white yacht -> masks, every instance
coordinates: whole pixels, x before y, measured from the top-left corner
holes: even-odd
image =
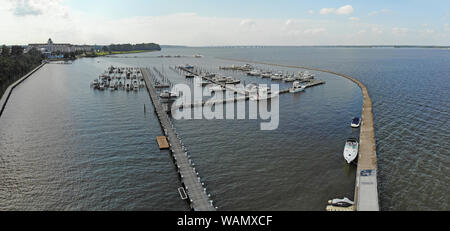
[[[346,142],[343,155],[348,164],[349,164],[356,160],[357,156],[358,156],[359,144],[356,138],[348,138]]]
[[[296,93],[304,91],[306,87],[303,85],[301,85],[301,83],[297,81],[296,80],[293,84],[292,88],[289,89],[290,93]]]

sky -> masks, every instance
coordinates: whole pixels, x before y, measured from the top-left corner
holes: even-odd
[[[50,37],[56,43],[89,44],[105,45],[115,43],[134,43],[153,42],[166,45],[211,46],[256,45],[439,45],[450,46],[450,0],[379,0],[375,1],[359,0],[317,0],[313,1],[299,0],[227,0],[113,0],[0,0],[0,44],[12,44],[45,43]]]

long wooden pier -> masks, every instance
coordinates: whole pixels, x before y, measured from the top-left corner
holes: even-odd
[[[182,183],[184,191],[187,195],[187,199],[191,207],[195,211],[212,211],[216,210],[208,196],[206,190],[203,186],[197,172],[193,166],[184,146],[178,136],[169,117],[159,99],[152,83],[149,78],[149,74],[147,69],[141,67],[141,72],[146,83],[146,87],[148,91],[161,127],[168,141],[174,162],[177,168],[181,183]]]
[[[290,68],[297,68],[328,73],[348,79],[355,83],[360,87],[363,96],[362,119],[362,123],[360,131],[360,144],[356,179],[354,200],[356,205],[356,210],[361,211],[379,211],[379,205],[377,179],[377,158],[372,106],[372,102],[367,89],[366,86],[359,81],[352,77],[347,75],[323,69],[300,66],[275,64],[271,63],[251,61],[247,60],[219,58],[225,60],[258,64],[276,66]]]

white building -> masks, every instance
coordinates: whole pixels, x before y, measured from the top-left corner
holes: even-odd
[[[45,53],[58,52],[66,52],[85,51],[89,51],[93,48],[92,46],[84,45],[74,45],[66,43],[62,43],[58,44],[59,43],[53,43],[53,41],[49,38],[47,43],[37,44],[29,44],[27,50],[28,51],[32,49],[33,48],[40,50]]]

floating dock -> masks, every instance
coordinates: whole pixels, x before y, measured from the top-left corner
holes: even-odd
[[[197,211],[213,211],[217,209],[213,205],[212,200],[210,200],[197,172],[190,159],[186,150],[178,136],[172,123],[166,111],[160,101],[149,77],[149,73],[147,69],[141,68],[141,72],[146,83],[146,87],[149,93],[156,114],[162,130],[169,144],[174,163],[176,165],[181,182],[183,186],[183,190],[179,189],[180,195],[184,196],[184,192],[192,210]]]
[[[235,59],[227,59],[221,58],[224,60],[258,64],[276,66],[290,68],[297,68],[328,73],[348,79],[355,83],[360,87],[363,96],[362,119],[362,123],[360,131],[360,144],[358,162],[356,177],[355,192],[354,200],[356,205],[355,208],[358,211],[379,211],[379,205],[377,179],[377,158],[372,106],[372,102],[367,89],[366,86],[359,81],[352,77],[347,75],[327,70],[315,68],[299,66],[274,64],[270,63],[252,61]]]
[[[157,138],[157,142],[160,149],[169,149],[170,147],[166,137],[164,136],[158,136]]]

